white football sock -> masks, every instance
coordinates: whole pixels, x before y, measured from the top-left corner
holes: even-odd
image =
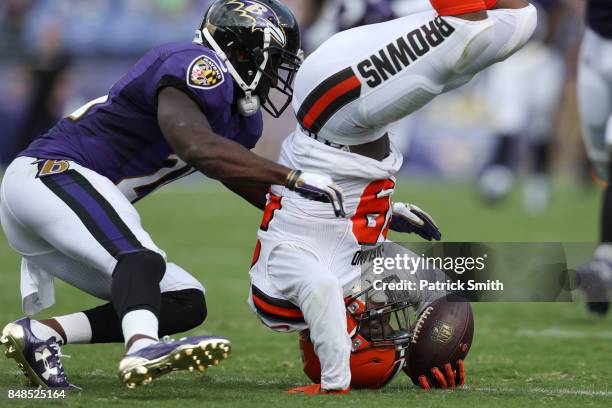
[[[131,346],[125,353],[130,354],[136,352],[150,345],[158,342],[158,319],[153,313],[144,309],[129,312],[122,318],[122,328],[126,346],[131,338],[137,335],[141,335],[149,337],[137,340]]]
[[[134,353],[151,345],[157,343],[157,341],[147,338],[142,338],[132,343],[131,347],[126,351],[126,354],[130,354]]]
[[[31,320],[31,330],[34,335],[38,338],[42,340],[48,340],[49,338],[54,337],[56,341],[63,344],[63,339],[61,335],[57,331],[50,327],[40,322],[35,320]]]
[[[92,329],[88,318],[83,312],[81,312],[53,318],[63,327],[67,340],[67,344],[87,344],[91,342],[92,336]]]

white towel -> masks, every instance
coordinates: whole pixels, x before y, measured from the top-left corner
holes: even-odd
[[[22,298],[22,306],[24,313],[28,316],[32,316],[51,306],[55,303],[55,292],[53,276],[40,268],[35,264],[26,259],[22,259],[21,266],[21,277],[20,286]]]

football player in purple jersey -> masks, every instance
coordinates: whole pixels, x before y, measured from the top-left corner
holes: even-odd
[[[40,321],[25,317],[4,327],[1,339],[8,357],[14,358],[34,385],[45,387],[71,387],[61,363],[60,344],[126,342],[126,355],[119,364],[119,378],[130,388],[149,383],[156,377],[174,370],[203,370],[228,356],[230,341],[221,337],[191,337],[177,341],[159,341],[159,337],[186,331],[201,324],[206,316],[204,287],[182,268],[168,261],[143,228],[133,203],[166,184],[197,170],[224,183],[257,206],[263,209],[269,185],[282,185],[310,199],[331,203],[336,216],[344,216],[342,192],[327,175],[312,174],[273,163],[250,152],[263,132],[261,107],[277,118],[291,102],[293,77],[301,62],[299,28],[291,11],[277,0],[216,0],[210,5],[192,43],[165,44],[149,51],[113,86],[108,95],[88,103],[32,143],[6,170],[0,193],[0,221],[11,246],[21,255],[21,286],[24,311],[29,317],[54,304],[53,277],[61,280],[110,303],[85,311]],[[267,97],[272,87],[285,95],[286,102],[278,107]]]

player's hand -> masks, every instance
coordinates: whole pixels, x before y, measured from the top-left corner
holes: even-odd
[[[415,205],[403,203],[393,203],[393,213],[390,226],[390,229],[397,232],[410,233],[416,233],[424,239],[429,241],[434,240],[439,241],[441,238],[441,233],[434,219],[427,213]]]
[[[450,363],[445,364],[442,368],[435,367],[431,369],[431,376],[429,377],[422,375],[419,378],[420,387],[426,390],[437,388],[445,389],[452,388],[463,387],[465,383],[465,372],[463,360],[457,360],[456,365],[456,369],[454,369]]]
[[[335,184],[329,176],[311,173],[303,172],[299,170],[293,170],[287,177],[286,187],[295,192],[308,199],[323,202],[331,203],[336,217],[340,217],[344,218],[346,214],[344,207],[344,198],[342,190],[339,186]]]

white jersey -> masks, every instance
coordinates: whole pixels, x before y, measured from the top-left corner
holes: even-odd
[[[323,389],[345,389],[350,383],[349,358],[352,344],[347,329],[343,295],[350,292],[371,260],[381,256],[381,243],[385,241],[391,218],[391,206],[395,185],[395,175],[402,165],[403,155],[392,142],[389,155],[381,162],[328,144],[349,146],[373,142],[389,132],[388,125],[419,109],[437,95],[466,83],[479,71],[496,62],[506,58],[527,42],[535,27],[536,19],[535,7],[530,6],[524,9],[492,11],[488,19],[474,22],[451,18],[439,18],[432,12],[425,12],[385,23],[353,29],[333,36],[305,61],[296,78],[294,101],[300,126],[283,144],[279,162],[292,168],[330,175],[344,191],[347,218],[336,218],[329,204],[308,200],[281,186],[273,186],[259,232],[251,270],[251,289],[249,303],[262,322],[274,330],[287,331],[308,329],[321,363],[321,383]]]
[[[334,35],[305,60],[296,77],[293,104],[301,129],[331,142],[344,145],[354,145],[372,142],[386,134],[388,125],[418,110],[439,94],[465,84],[483,69],[508,57],[524,45],[534,32],[537,20],[535,7],[530,6],[520,9],[504,9],[488,11],[489,18],[479,21],[469,21],[452,17],[437,17],[435,11],[427,11],[379,24],[360,27]]]

